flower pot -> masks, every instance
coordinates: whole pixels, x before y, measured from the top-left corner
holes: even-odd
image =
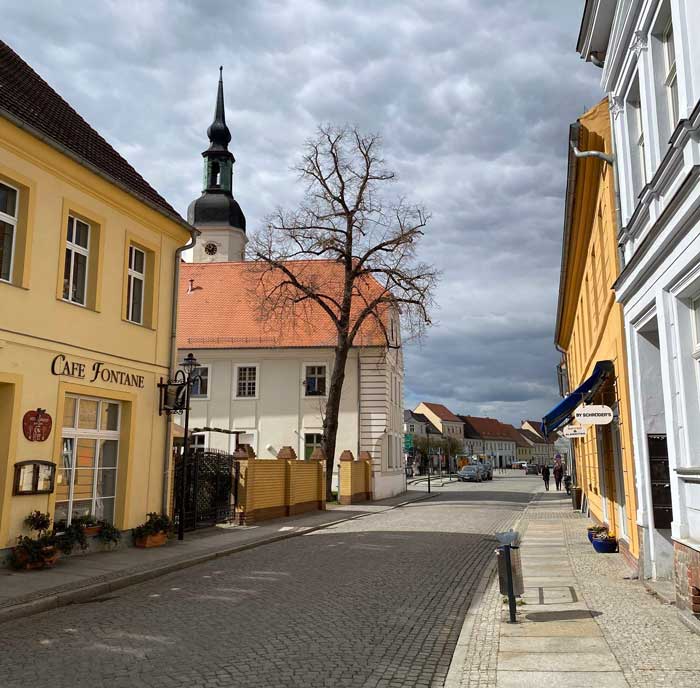
[[[34,561],[30,561],[30,557],[26,550],[21,547],[12,549],[13,551],[17,565],[25,570],[33,570],[45,568],[50,568],[54,566],[60,557],[60,553],[57,548],[51,546],[42,548],[41,559]]]
[[[587,533],[589,541],[590,542],[592,543],[595,532],[596,531],[588,530]]]
[[[597,553],[613,553],[617,552],[618,548],[618,543],[616,538],[607,538],[603,539],[597,538],[593,538],[592,543],[594,548]]]
[[[86,537],[93,537],[98,535],[102,531],[102,526],[98,525],[92,526],[86,526],[84,529],[84,533]]]
[[[159,547],[165,545],[167,541],[167,533],[163,532],[154,534],[150,534],[140,538],[135,539],[134,544],[136,547],[143,548]]]

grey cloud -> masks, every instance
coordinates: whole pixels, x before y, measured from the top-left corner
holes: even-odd
[[[243,0],[233,3],[157,0],[92,4],[87,12],[80,3],[27,0],[3,8],[4,38],[182,212],[200,191],[201,155],[212,114],[218,64],[224,64],[228,121],[233,135],[236,193],[254,231],[275,205],[293,206],[301,193],[291,169],[304,142],[319,122],[354,123],[383,135],[386,158],[399,175],[394,191],[424,205],[433,213],[420,257],[435,263],[443,273],[434,328],[421,346],[409,344],[406,353],[406,404],[423,399],[441,400],[456,410],[495,415],[514,422],[527,416],[540,417],[556,400],[553,339],[566,168],[567,125],[600,98],[596,70],[580,61],[574,50],[581,10],[580,3],[545,0],[449,0],[427,3],[422,0],[306,0]]]

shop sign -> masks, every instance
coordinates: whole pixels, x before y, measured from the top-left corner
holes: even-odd
[[[52,360],[51,367],[52,374],[58,376],[67,376],[87,380],[92,383],[98,381],[122,385],[129,387],[144,388],[144,376],[114,369],[107,366],[102,362],[94,362],[89,369],[85,364],[70,360],[64,354],[59,354]]]
[[[569,425],[562,429],[563,436],[567,438],[585,437],[587,432],[587,428],[579,425]]]
[[[611,408],[604,405],[587,405],[577,408],[574,415],[579,424],[586,425],[605,425],[611,423],[614,416]]]
[[[42,442],[48,439],[52,428],[52,419],[45,409],[38,408],[35,410],[29,411],[24,414],[22,424],[24,436],[29,442]]]

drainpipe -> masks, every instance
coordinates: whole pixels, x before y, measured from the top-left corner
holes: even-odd
[[[176,368],[177,348],[176,344],[177,324],[177,314],[179,291],[179,280],[181,257],[183,252],[194,247],[197,239],[201,232],[192,226],[190,230],[191,239],[187,244],[176,249],[172,291],[171,318],[171,324],[168,377],[170,380],[174,376]],[[166,427],[166,441],[164,453],[164,468],[162,484],[162,513],[167,513],[169,505],[168,492],[172,455],[171,448],[173,436],[172,425],[172,417],[168,415]]]

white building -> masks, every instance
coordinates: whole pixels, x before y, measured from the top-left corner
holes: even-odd
[[[700,331],[700,145],[700,2],[696,0],[587,0],[577,48],[583,58],[602,66],[602,86],[610,99],[615,147],[615,167],[619,181],[619,240],[621,251],[621,272],[614,288],[624,309],[631,388],[636,479],[639,506],[637,518],[642,546],[640,564],[644,576],[675,579],[677,604],[688,615],[691,587],[700,588]]]
[[[200,363],[191,405],[190,428],[214,428],[193,436],[200,446],[234,451],[236,439],[230,431],[240,431],[239,442],[249,444],[260,458],[274,458],[282,446],[292,446],[300,459],[308,458],[315,447],[320,446],[324,412],[334,359],[336,329],[321,308],[306,310],[304,319],[291,319],[271,314],[261,319],[258,298],[250,288],[257,278],[254,264],[241,261],[245,245],[245,218],[232,193],[233,155],[227,150],[231,137],[225,122],[222,85],[220,81],[215,119],[208,131],[211,144],[205,154],[204,191],[189,207],[188,218],[203,233],[192,263],[181,264],[178,303],[178,347],[180,359],[192,352]],[[350,449],[356,457],[367,450],[373,459],[373,495],[376,500],[405,491],[403,448],[403,363],[399,322],[396,312],[386,312],[384,325],[392,340],[390,349],[380,328],[366,320],[357,336],[346,366],[336,446],[336,462],[342,450]],[[327,276],[342,267],[333,261],[307,261],[307,270]]]

